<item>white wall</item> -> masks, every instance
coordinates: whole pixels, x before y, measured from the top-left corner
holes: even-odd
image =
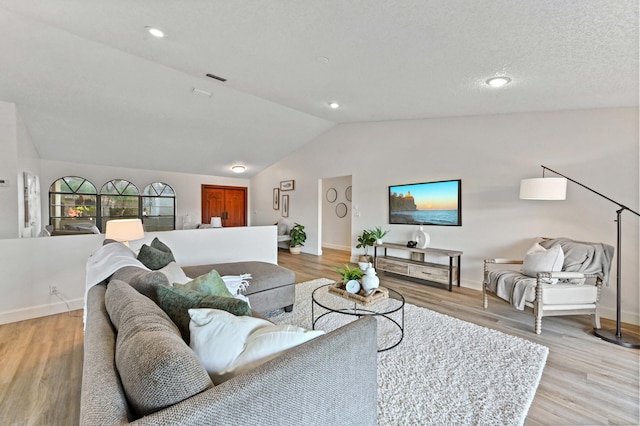
[[[16,117],[16,112],[15,105],[11,103],[0,102],[0,178],[8,182],[8,186],[0,186],[0,238],[16,238],[19,234],[19,217],[18,202],[19,188],[18,173],[18,163]]]
[[[91,181],[99,192],[102,185],[113,179],[125,179],[135,184],[141,192],[148,183],[160,181],[169,184],[174,190],[176,194],[176,228],[181,230],[186,213],[190,215],[193,223],[201,223],[201,185],[205,184],[249,187],[250,179],[234,178],[141,169],[137,169],[65,162],[49,160],[40,160],[41,174],[41,186],[43,211],[42,216],[44,222],[48,223],[48,194],[49,186],[56,180],[65,176],[80,176]],[[248,215],[249,223],[251,225],[251,215]]]
[[[431,236],[431,246],[463,251],[462,264],[462,284],[479,290],[482,277],[482,259],[490,257],[521,257],[535,236],[566,236],[583,241],[600,241],[616,246],[615,205],[569,182],[567,201],[561,202],[526,201],[518,199],[519,181],[524,178],[541,176],[541,164],[556,170],[638,211],[639,153],[637,108],[606,109],[401,121],[346,124],[337,126],[252,179],[253,204],[255,223],[270,223],[273,219],[271,212],[271,188],[281,180],[295,179],[296,187],[292,194],[289,220],[305,224],[308,236],[304,252],[318,254],[319,192],[318,180],[326,177],[351,175],[353,191],[352,212],[352,248],[362,229],[382,225],[392,231],[384,239],[391,242],[407,242],[415,226],[387,225],[387,185],[462,178],[462,227],[425,227]],[[625,211],[623,219],[623,320],[637,324],[639,320],[639,280],[638,217]],[[603,316],[615,319],[615,264],[612,268],[612,285],[603,289],[602,296]],[[360,251],[353,248],[353,258]]]
[[[56,297],[49,294],[49,286],[53,284],[69,303],[72,309],[82,309],[85,286],[85,267],[87,259],[102,245],[104,235],[92,234],[39,238],[0,240],[0,268],[3,278],[0,282],[0,324],[59,313],[67,310],[65,304]],[[144,239],[130,242],[132,249],[138,249],[144,243],[148,243],[156,236],[171,248],[178,264],[183,266],[234,261],[252,260],[276,263],[277,259],[276,237],[277,231],[275,226],[262,227],[242,227],[217,229],[187,230],[147,233]]]
[[[321,193],[322,211],[322,237],[321,241],[322,247],[344,250],[351,250],[351,212],[352,210],[351,201],[347,200],[345,193],[347,187],[351,186],[351,176],[342,176],[340,177],[326,178],[322,179],[322,189]],[[336,215],[336,208],[341,202],[347,206],[347,216],[341,218]],[[337,193],[337,198],[333,203],[327,200],[326,193],[331,188],[335,189]]]

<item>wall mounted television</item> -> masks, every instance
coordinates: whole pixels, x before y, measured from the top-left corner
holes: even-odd
[[[462,226],[461,207],[461,180],[453,180],[397,185],[389,186],[389,224],[427,225]]]

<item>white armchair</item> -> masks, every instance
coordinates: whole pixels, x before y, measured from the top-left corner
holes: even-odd
[[[497,258],[484,260],[483,307],[488,308],[488,292],[494,293],[509,302],[518,309],[533,308],[536,334],[541,334],[543,316],[588,314],[592,316],[594,328],[600,328],[598,305],[601,287],[608,277],[614,247],[605,244],[597,243],[582,243],[563,238],[540,240],[547,249],[559,244],[563,250],[556,270],[539,270],[532,274],[523,260],[518,260]],[[503,265],[522,265],[525,273],[515,270],[505,270]],[[494,268],[495,264],[503,268]]]

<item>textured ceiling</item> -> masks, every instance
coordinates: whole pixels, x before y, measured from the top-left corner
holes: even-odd
[[[249,177],[310,141],[337,123],[638,105],[638,0],[607,0],[400,0],[190,1],[0,0],[0,100],[15,103],[42,158],[228,176],[232,163],[246,164]],[[503,89],[491,90],[483,83],[488,77],[507,73],[514,81]],[[168,36],[158,40],[144,31],[145,25],[161,28]],[[191,94],[194,87],[214,93],[211,98]],[[225,84],[204,76],[209,72],[229,79]],[[335,100],[343,106],[337,110],[329,109],[328,103]]]

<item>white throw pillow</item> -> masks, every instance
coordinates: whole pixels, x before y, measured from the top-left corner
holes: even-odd
[[[191,278],[187,277],[182,268],[177,265],[176,262],[171,262],[164,267],[157,271],[161,272],[166,275],[172,286],[174,283],[185,284],[191,280]]]
[[[313,331],[290,325],[275,325],[268,321],[257,318],[245,316],[236,316],[225,311],[213,309],[188,309],[191,317],[190,328],[190,345],[202,364],[209,374],[213,382],[217,385],[235,376],[252,369],[274,358],[284,351],[310,340],[325,333],[319,330]]]
[[[546,249],[536,242],[529,250],[525,256],[523,263],[522,272],[525,275],[532,277],[536,277],[538,272],[553,272],[562,270],[564,259],[564,254],[561,246],[557,244],[548,249]],[[557,283],[557,279],[544,280],[547,282],[553,284]]]

